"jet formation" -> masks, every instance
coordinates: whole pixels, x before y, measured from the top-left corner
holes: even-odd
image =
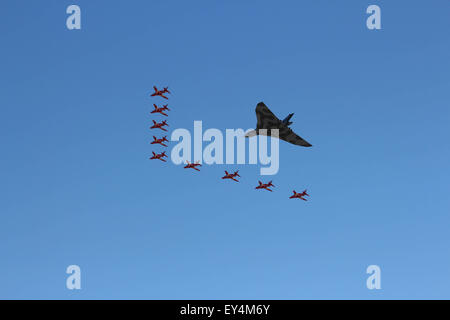
[[[278,128],[278,138],[295,145],[306,147],[311,147],[312,145],[292,131],[289,126],[293,123],[291,119],[295,113],[291,113],[282,120],[278,119],[263,102],[257,104],[255,111],[257,119],[256,129],[246,133],[245,137],[250,137],[258,135],[274,136],[271,131]],[[169,115],[164,111],[170,111],[167,104],[160,107],[153,103],[154,110],[149,113],[153,114],[158,113],[167,117]],[[272,180],[266,183],[259,181],[255,189],[263,190],[262,189],[272,192],[275,185],[272,184]],[[237,177],[241,177],[238,170],[232,173],[225,170],[225,174],[221,179],[229,179],[239,183]],[[150,96],[154,97],[159,96],[165,99],[169,99],[163,94],[170,93],[167,86],[163,90],[159,90],[153,85],[154,91]],[[159,122],[152,120],[153,124],[149,129],[159,129],[167,131],[164,127],[169,126],[166,120]],[[168,146],[163,142],[168,142],[167,136],[160,138],[153,136],[153,141],[149,143],[153,145],[158,144],[164,147]],[[165,151],[158,153],[152,151],[152,155],[149,159],[154,159],[166,162],[164,158],[168,158]],[[293,194],[288,198],[293,199],[297,198],[306,201],[305,196],[309,196],[306,189],[299,194],[293,189]],[[184,169],[192,169],[196,171],[201,171],[197,167],[201,166],[200,162],[191,163],[187,160]]]
[[[167,104],[160,107],[153,103],[154,110],[149,113],[152,114],[158,113],[167,117],[169,115],[164,111],[170,111]],[[164,147],[169,146],[165,142],[169,142],[166,136],[159,138],[153,135],[153,141],[149,143],[153,145],[159,144]],[[152,120],[153,124],[149,129],[159,129],[167,132],[166,125],[168,128],[167,120],[158,123],[154,120]],[[158,90],[156,86],[153,86],[155,92],[149,96],[153,97],[158,96],[163,98],[168,99],[164,94],[169,92],[168,87],[164,87],[163,90]],[[166,163],[165,157],[167,158],[165,151],[158,154],[152,151],[153,156],[148,159],[155,160],[160,160]]]

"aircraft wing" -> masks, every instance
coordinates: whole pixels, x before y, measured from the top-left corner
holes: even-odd
[[[259,129],[264,129],[277,128],[280,121],[270,110],[263,102],[261,102],[257,104],[256,109],[257,124],[256,128]]]
[[[289,127],[285,126],[281,126],[279,129],[279,139],[281,139],[290,143],[301,146],[306,147],[311,147],[312,145],[302,138],[292,131]]]

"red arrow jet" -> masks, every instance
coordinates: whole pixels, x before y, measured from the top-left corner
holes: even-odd
[[[235,177],[240,177],[239,173],[238,175],[238,170],[233,173],[227,173],[229,172],[225,171],[225,176],[221,178],[224,179],[230,179],[234,181],[239,182]]]
[[[171,110],[167,107],[168,105],[169,104],[163,105],[163,107],[158,108],[156,104],[153,104],[155,109],[150,113],[159,113],[165,116],[169,116],[163,111],[169,111]]]
[[[299,193],[297,193],[294,189],[293,192],[294,193],[290,198],[290,199],[297,198],[301,199],[305,201],[306,201],[308,200],[302,197],[307,196],[309,197],[309,194],[305,191],[307,191],[306,188],[303,192]]]
[[[155,135],[154,137],[153,135],[154,141],[151,142],[151,144],[160,144],[165,147],[166,147],[168,146],[163,143],[163,142],[167,142],[169,141],[165,138],[168,136],[164,136],[163,138],[157,139]]]
[[[152,129],[158,128],[164,131],[168,131],[164,128],[162,127],[166,126],[170,126],[166,123],[166,120],[165,120],[160,123],[158,123],[154,120],[152,120],[154,125],[149,128]]]
[[[166,152],[159,153],[161,154],[157,154],[154,152],[152,152],[153,156],[148,159],[158,159],[164,162],[165,162],[167,161],[163,158],[166,157],[168,156],[164,153]]]
[[[272,190],[268,188],[270,187],[275,187],[272,183],[272,181],[270,181],[266,184],[263,184],[260,180],[259,182],[258,180],[259,184],[255,189],[264,189],[272,192]]]
[[[170,90],[169,92],[168,87],[164,87],[163,90],[158,90],[156,86],[153,86],[155,92],[149,96],[161,96],[163,98],[168,99],[165,95],[164,97],[164,93],[169,93],[170,95]]]
[[[194,163],[189,163],[189,161],[185,161],[187,162],[187,165],[183,168],[191,168],[197,171],[201,171],[197,168],[195,167],[200,166],[202,165],[198,162]]]

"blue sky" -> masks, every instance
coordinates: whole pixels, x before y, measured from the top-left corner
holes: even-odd
[[[61,299],[380,299],[450,298],[449,199],[450,43],[448,39],[450,2],[442,0],[432,1],[265,1],[57,1],[21,2],[9,0],[0,2],[1,123],[0,246],[0,298]],[[271,178],[276,186],[273,193],[253,189],[260,177],[258,165],[227,165],[203,166],[201,173],[147,159],[152,152],[150,127],[152,103],[158,100],[148,98],[152,85],[171,87],[169,127],[193,129],[193,120],[203,120],[203,128],[249,128],[255,125],[254,107],[262,100],[280,117],[295,111],[292,128],[314,146],[303,148],[280,142],[280,172]],[[66,30],[66,7],[72,3],[82,7],[82,30]],[[382,7],[382,30],[371,31],[366,28],[366,9],[372,3]],[[366,267],[374,263],[382,268],[381,291],[366,289]],[[82,290],[66,290],[67,265],[78,264],[82,271]],[[223,170],[241,170],[241,183],[220,180]],[[293,189],[309,188],[309,202],[288,199]]]

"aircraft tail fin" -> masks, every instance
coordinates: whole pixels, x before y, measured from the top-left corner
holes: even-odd
[[[295,113],[290,113],[286,118],[282,120],[283,123],[288,126],[292,124],[293,122],[290,121],[290,120],[294,114]]]

